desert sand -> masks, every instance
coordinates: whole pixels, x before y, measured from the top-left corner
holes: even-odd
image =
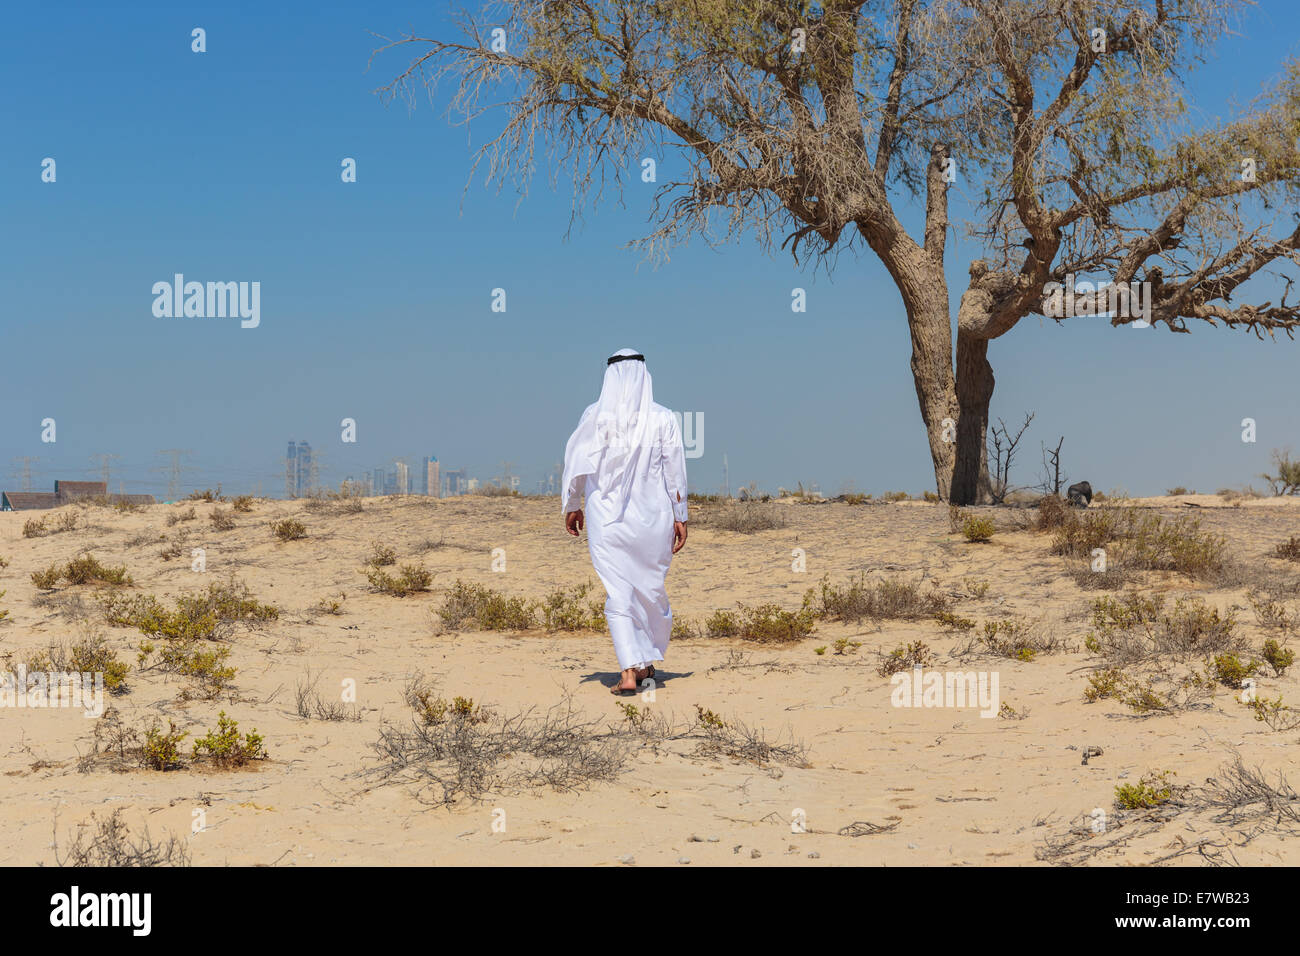
[[[689,543],[675,559],[667,584],[677,618],[700,622],[717,610],[771,603],[793,610],[820,579],[902,577],[951,594],[955,613],[978,621],[1030,618],[1072,647],[1028,661],[954,655],[971,641],[930,621],[818,622],[811,638],[781,646],[699,636],[673,641],[652,701],[611,697],[616,667],[608,637],[600,633],[444,631],[436,612],[456,578],[539,600],[555,587],[596,582],[584,541],[565,536],[557,498],[467,497],[438,500],[409,497],[364,499],[360,513],[308,509],[303,501],[259,501],[226,532],[212,529],[207,502],[154,505],[130,514],[99,506],[0,515],[0,610],[0,670],[8,670],[49,644],[76,638],[76,602],[96,618],[93,585],[62,586],[41,599],[30,574],[87,549],[104,564],[127,566],[134,592],[172,598],[233,574],[257,597],[283,610],[277,621],[237,628],[229,641],[234,689],[219,699],[184,699],[184,678],[135,667],[138,630],[102,625],[110,644],[131,667],[126,695],[105,697],[128,726],[168,718],[195,737],[215,727],[219,710],[264,736],[269,758],[242,769],[78,770],[97,722],[72,709],[0,710],[0,864],[52,864],[79,824],[119,808],[133,833],[177,834],[197,865],[874,865],[1117,865],[1287,864],[1300,864],[1300,843],[1263,817],[1231,821],[1205,809],[1123,818],[1112,811],[1116,786],[1163,769],[1181,785],[1203,785],[1235,757],[1300,786],[1296,731],[1272,731],[1224,688],[1202,707],[1142,717],[1112,700],[1084,703],[1086,676],[1098,663],[1085,647],[1088,602],[1103,592],[1081,590],[1050,549],[1050,535],[1013,529],[1008,509],[971,509],[994,517],[1000,529],[990,543],[971,544],[950,529],[947,507],[939,504],[776,501],[786,526],[747,535],[710,526],[728,502],[694,505]],[[417,672],[497,713],[543,712],[568,697],[584,715],[619,726],[627,702],[690,726],[699,707],[806,747],[806,766],[700,751],[698,738],[635,746],[617,776],[566,792],[534,786],[443,806],[424,803],[413,780],[371,775],[380,724],[410,725],[403,689]],[[1194,513],[1261,581],[1294,582],[1298,566],[1268,553],[1300,529],[1300,500],[1186,496],[1127,502],[1173,518]],[[938,669],[997,671],[1001,698],[1023,719],[983,718],[976,709],[894,707],[879,656],[917,639],[933,648]],[[1164,571],[1141,577],[1143,593],[1196,594],[1236,619],[1256,649],[1267,635],[1250,610],[1249,583],[1217,587]],[[371,591],[359,569],[375,540],[435,573],[430,591],[399,598]],[[326,698],[354,679],[359,721],[304,719],[295,712],[295,686],[311,673]],[[25,539],[23,521],[66,511],[82,515],[78,529]],[[1260,695],[1300,701],[1294,670],[1258,679]],[[279,542],[268,523],[289,514],[302,518],[308,537]],[[183,557],[164,558],[162,540],[188,528]],[[1056,857],[1043,849],[1060,840],[1100,848]],[[1112,815],[1106,833],[1088,832],[1094,807]],[[339,615],[313,610],[339,591],[347,594]],[[191,571],[189,549],[205,549],[206,572]],[[169,526],[166,517],[192,507],[196,519]],[[842,637],[862,646],[817,654]],[[494,549],[504,549],[505,570],[493,571]],[[1103,752],[1081,762],[1087,746]]]

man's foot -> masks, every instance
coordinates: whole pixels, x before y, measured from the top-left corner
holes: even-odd
[[[635,668],[630,668],[622,671],[619,681],[611,689],[611,694],[619,695],[629,693],[634,693],[638,685],[638,672]]]
[[[637,669],[636,674],[636,679],[638,684],[648,679],[653,679],[656,674],[653,664],[646,667],[641,669]]]

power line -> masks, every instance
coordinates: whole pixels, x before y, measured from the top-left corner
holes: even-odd
[[[96,460],[100,461],[102,479],[105,485],[105,490],[108,494],[111,477],[110,466],[110,460],[119,460],[122,456],[115,454],[111,454],[99,453],[90,455],[92,461]]]
[[[192,454],[192,450],[180,449],[167,449],[158,451],[158,455],[167,455],[171,457],[171,466],[157,467],[153,468],[154,471],[165,471],[168,475],[168,499],[174,501],[179,499],[182,471],[191,470],[188,466],[182,466],[180,460],[182,455],[187,456]]]
[[[31,464],[40,460],[38,456],[21,456],[12,459],[14,463],[21,463],[22,467],[21,472],[15,472],[21,477],[21,490],[27,492],[31,490]]]

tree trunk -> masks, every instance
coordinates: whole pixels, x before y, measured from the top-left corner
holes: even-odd
[[[991,499],[991,486],[988,473],[987,438],[989,411],[995,380],[991,365],[987,359],[989,340],[958,328],[956,359],[956,394],[959,410],[956,439],[956,459],[951,488],[950,502],[960,505],[988,503]]]
[[[912,342],[911,368],[921,413],[926,429],[935,477],[936,492],[944,501],[950,498],[958,451],[953,432],[960,432],[960,425],[952,366],[952,340],[951,323],[946,303],[941,296],[941,301],[918,303],[917,307],[908,309],[909,325]]]

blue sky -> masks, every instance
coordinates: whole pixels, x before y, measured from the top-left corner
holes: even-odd
[[[165,491],[160,448],[192,449],[183,485],[280,494],[285,442],[306,439],[321,452],[328,481],[427,453],[487,479],[510,460],[526,491],[556,462],[581,409],[596,396],[606,354],[627,345],[646,353],[660,403],[704,415],[704,456],[687,462],[693,490],[716,490],[726,452],[733,488],[753,480],[765,489],[817,482],[824,492],[932,489],[933,478],[908,365],[910,348],[903,307],[884,269],[870,253],[842,254],[830,278],[744,241],[715,250],[694,242],[654,269],[624,243],[644,233],[651,188],[634,179],[624,203],[595,209],[565,241],[570,195],[539,176],[526,200],[466,182],[473,146],[493,130],[450,126],[439,109],[385,106],[373,92],[405,63],[397,53],[366,69],[376,33],[451,31],[442,4],[51,4],[14,6],[0,35],[0,93],[5,132],[0,165],[0,487],[17,488],[12,458],[36,455],[34,487],[98,474],[91,455],[114,453],[113,478],[129,491]],[[1039,445],[1064,435],[1067,472],[1099,487],[1152,495],[1176,484],[1207,491],[1259,481],[1273,447],[1298,446],[1297,344],[1202,326],[1189,335],[1111,327],[1102,319],[1077,319],[1061,325],[1030,318],[992,345],[995,419],[1036,411],[1015,479],[1030,484],[1039,468]],[[1191,102],[1208,117],[1230,115],[1228,102],[1249,100],[1296,50],[1300,16],[1292,4],[1265,0],[1192,79]],[[261,282],[261,326],[242,330],[237,320],[155,320],[151,286],[180,272],[194,280]],[[949,263],[954,309],[975,247],[950,239]],[[790,289],[807,288],[808,312],[791,314]],[[1258,420],[1258,443],[1240,442],[1242,418]],[[342,418],[358,421],[358,443],[340,442]],[[507,289],[507,313],[489,311],[492,288]],[[358,182],[340,182],[342,158],[357,159]],[[208,52],[191,53],[190,30],[206,29]],[[57,183],[40,182],[42,158],[56,158]],[[43,418],[56,419],[58,442],[40,442]]]

